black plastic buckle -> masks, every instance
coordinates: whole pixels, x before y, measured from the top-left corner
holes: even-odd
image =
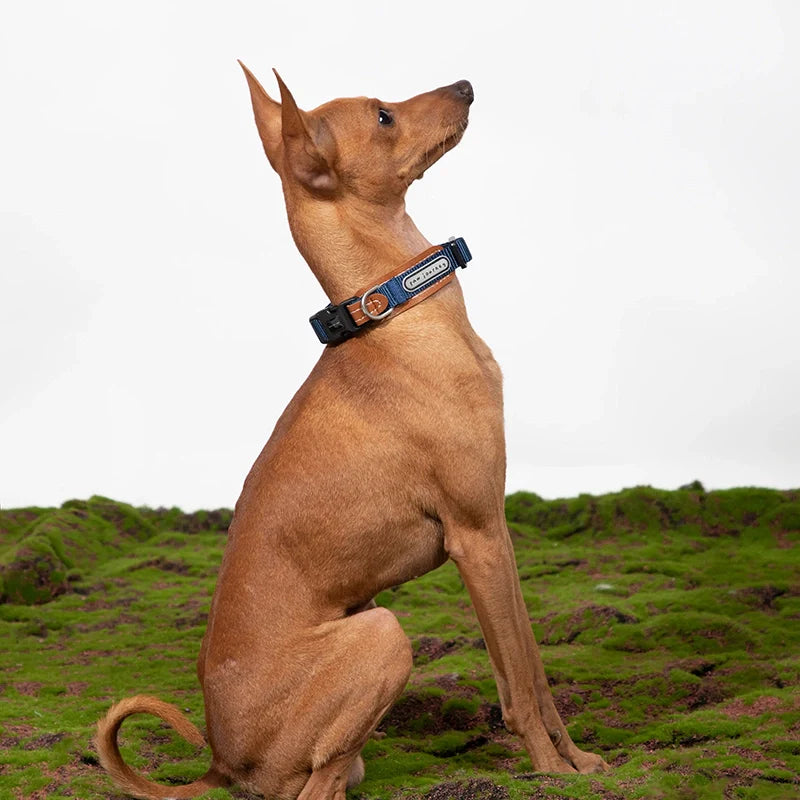
[[[356,296],[345,301],[338,305],[330,304],[309,318],[311,324],[318,338],[322,344],[337,344],[350,338],[358,332],[359,328],[355,323],[346,306],[360,299]]]

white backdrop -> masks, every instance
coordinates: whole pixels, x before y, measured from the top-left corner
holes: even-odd
[[[671,488],[699,477],[708,487],[754,484],[787,488],[800,485],[800,232],[800,104],[800,5],[792,2],[398,3],[141,2],[128,4],[77,1],[16,4],[0,20],[0,505],[51,504],[97,492],[138,504],[208,507],[234,504],[244,477],[281,411],[320,353],[306,318],[327,301],[291,242],[279,188],[258,143],[239,57],[273,90],[274,65],[307,109],[338,95],[371,95],[394,101],[466,77],[476,87],[470,127],[462,143],[409,191],[408,206],[419,227],[432,242],[463,234],[476,258],[461,278],[473,324],[493,349],[505,373],[510,490],[526,488],[550,497],[647,483]]]

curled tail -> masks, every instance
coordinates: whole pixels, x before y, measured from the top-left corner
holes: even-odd
[[[117,734],[122,723],[128,716],[139,713],[146,713],[157,716],[169,725],[186,740],[200,747],[205,746],[206,742],[200,732],[176,707],[150,696],[138,695],[121,701],[113,706],[98,724],[94,741],[101,764],[118,786],[133,796],[147,800],[164,800],[168,798],[182,800],[196,797],[213,788],[229,785],[229,781],[212,766],[202,777],[192,783],[180,786],[161,785],[137,774],[123,761],[117,742]]]

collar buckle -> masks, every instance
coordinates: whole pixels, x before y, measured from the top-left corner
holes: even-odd
[[[355,296],[337,306],[331,303],[323,309],[312,316],[309,320],[318,338],[322,344],[337,344],[351,338],[359,329],[349,312],[347,308],[348,304],[359,301],[363,304],[364,298]]]

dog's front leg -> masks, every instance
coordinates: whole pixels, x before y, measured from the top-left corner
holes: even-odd
[[[471,596],[484,637],[496,680],[505,722],[508,728],[522,737],[535,770],[543,772],[599,772],[608,767],[600,757],[580,750],[573,744],[555,708],[521,592],[511,541],[504,520],[491,530],[457,529],[447,531],[446,540],[449,555],[455,562]]]

